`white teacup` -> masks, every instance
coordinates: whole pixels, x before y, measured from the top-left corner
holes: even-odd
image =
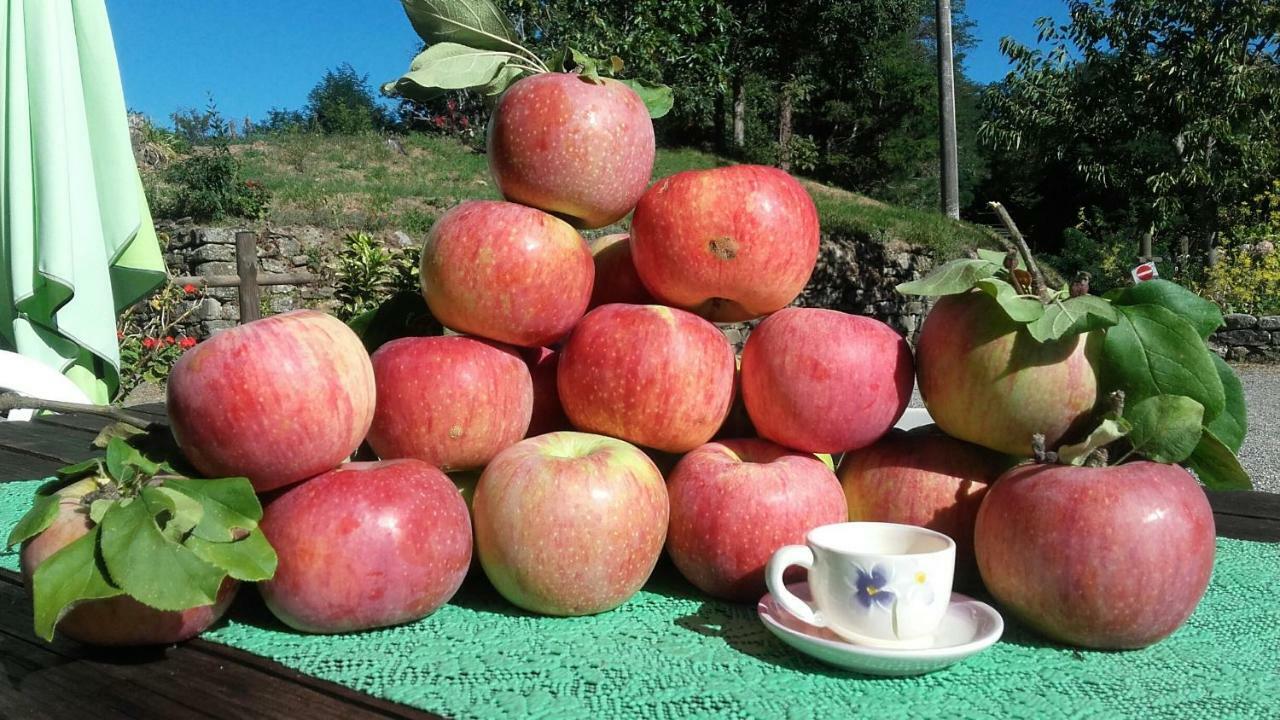
[[[955,562],[955,543],[949,536],[921,527],[890,523],[852,522],[819,526],[806,535],[807,545],[786,545],[774,553],[765,572],[768,589],[779,604],[802,621],[818,627],[825,627],[852,642],[889,647],[926,647],[949,606]],[[789,591],[783,581],[784,571],[794,564],[808,569],[808,582],[814,606]]]

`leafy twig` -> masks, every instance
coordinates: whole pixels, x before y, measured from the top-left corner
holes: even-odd
[[[1046,283],[1023,236],[1007,211],[1000,202],[992,201],[988,203],[998,215],[1002,223],[1009,232],[1023,258],[1032,277],[1032,281],[1036,294],[1043,296],[1046,289]]]
[[[149,419],[128,412],[122,408],[111,405],[104,406],[48,400],[30,397],[11,392],[0,394],[0,413],[6,413],[11,410],[20,409],[44,410],[62,413],[77,413],[97,415],[128,424],[144,430],[167,426],[163,422]]]

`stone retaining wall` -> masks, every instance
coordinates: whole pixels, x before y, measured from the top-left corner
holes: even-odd
[[[1280,316],[1257,316],[1237,313],[1224,315],[1224,327],[1213,334],[1210,338],[1210,344],[1220,356],[1233,361],[1256,362],[1280,362]]]

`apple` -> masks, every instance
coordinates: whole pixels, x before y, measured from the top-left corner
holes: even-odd
[[[733,400],[725,420],[714,436],[715,439],[751,438],[759,435],[752,424],[746,409],[741,390],[741,355],[736,355],[735,360],[735,367]]]
[[[562,339],[585,312],[592,290],[594,266],[590,250],[579,234],[564,221],[535,209],[511,203],[475,200],[464,202],[445,213],[430,230],[422,253],[420,273],[424,298],[432,314],[448,328],[502,342],[527,347],[549,346]]]
[[[208,629],[222,617],[233,599],[238,588],[237,582],[227,577],[221,586],[213,604],[180,611],[161,611],[145,605],[126,595],[79,602],[56,625],[58,633],[82,643],[100,646],[166,645],[184,641]],[[44,531],[22,544],[19,557],[20,570],[27,588],[31,588],[34,573],[47,558],[89,532],[94,526],[82,504],[82,497],[99,488],[93,479],[83,479],[58,491],[59,500],[57,516]]]
[[[786,308],[765,319],[749,336],[742,355],[742,392],[748,414],[760,436],[794,449],[815,453],[840,453],[869,445],[886,433],[903,414],[910,399],[913,383],[913,362],[906,341],[886,324],[873,319],[824,309]]]
[[[475,490],[473,502],[477,551],[484,571],[496,589],[513,604],[538,613],[563,616],[595,614],[617,607],[637,592],[648,579],[660,555],[667,532],[669,509],[666,487],[656,467],[641,450],[618,439],[570,431],[529,438],[503,451],[487,466]]]
[[[1025,464],[1006,473],[990,488],[978,514],[975,531],[975,549],[982,578],[993,597],[1025,623],[1054,640],[1083,647],[1110,649],[1143,648],[1171,634],[1189,618],[1209,584],[1215,552],[1215,523],[1208,499],[1196,480],[1179,466],[1133,461],[1119,466],[1097,468]]]
[[[360,445],[373,420],[375,400],[374,376],[368,354],[356,334],[335,317],[311,310],[299,310],[261,319],[221,332],[184,353],[175,364],[168,379],[167,410],[174,437],[189,462],[207,477],[246,476],[259,493],[272,490],[327,471],[347,459]]]
[[[655,134],[649,112],[640,97],[626,85],[611,79],[588,79],[578,74],[542,73],[518,81],[502,94],[491,116],[487,135],[489,170],[504,198],[558,215],[580,228],[599,228],[618,221],[633,209],[650,180],[655,156]]]
[[[636,304],[654,304],[654,299],[639,278],[632,260],[629,236],[625,233],[604,236],[591,244],[595,266],[595,281],[589,306],[593,309],[600,306],[613,303]]]
[[[551,432],[572,429],[560,401],[557,385],[559,353],[547,348],[530,348],[522,353],[531,374],[533,393],[532,416],[525,436],[530,437]]]
[[[756,601],[766,592],[764,569],[775,551],[787,544],[804,544],[806,534],[814,527],[846,521],[846,501],[833,471],[812,455],[794,452],[763,439],[713,441],[690,452],[677,464],[668,481],[671,510],[666,548],[678,570],[694,585],[711,596],[736,601]]]
[[[1011,464],[1007,457],[984,448],[949,437],[931,424],[910,431],[892,430],[874,444],[843,455],[838,472],[848,504],[848,520],[886,522],[923,526],[948,535],[956,542],[956,584],[975,587],[979,579],[973,548],[973,529],[978,511],[989,487]]]
[[[1032,435],[1044,433],[1047,448],[1054,449],[1086,428],[1098,399],[1098,368],[1103,336],[1099,331],[1042,344],[1035,341],[1024,328],[1013,323],[988,294],[976,291],[940,298],[926,317],[918,339],[916,353],[919,387],[927,407],[938,426],[947,434],[1003,453],[1025,457],[1032,456]]]
[[[481,467],[502,450],[523,438],[529,426],[534,404],[534,389],[529,370],[523,359],[510,347],[466,336],[455,336],[402,338],[383,345],[372,357],[378,397],[376,410],[368,435],[368,443],[380,459],[417,458],[448,472]]]
[[[659,181],[645,193],[636,207],[631,228],[631,254],[640,279],[658,301],[694,312],[714,322],[738,322],[766,315],[789,305],[803,289],[815,266],[819,245],[818,215],[812,200],[798,181],[783,171],[770,167],[741,165],[714,169],[685,171]]]
[[[735,360],[730,344],[716,327],[691,313],[663,306],[611,304],[592,310],[577,326],[562,350],[558,374],[559,396],[573,427],[584,431],[609,435],[651,448],[674,453],[686,452],[708,441],[723,424],[732,401]]]
[[[288,490],[266,507],[260,527],[279,555],[275,577],[257,585],[268,608],[285,624],[297,630],[316,633],[344,633],[399,624],[423,618],[450,600],[462,583],[472,558],[472,528],[466,504],[455,485],[441,471],[420,460],[399,460],[346,464]]]

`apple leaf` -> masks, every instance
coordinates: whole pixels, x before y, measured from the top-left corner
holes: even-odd
[[[975,286],[994,298],[1012,321],[1023,323],[1031,323],[1041,318],[1045,312],[1045,305],[1036,299],[1020,296],[1012,285],[1003,280],[994,277],[978,280]]]
[[[415,31],[427,44],[454,43],[481,49],[512,51],[516,46],[516,33],[509,19],[489,0],[402,0],[403,7]]]
[[[510,52],[480,49],[450,42],[441,42],[431,46],[414,58],[407,73],[393,83],[383,87],[384,92],[397,94],[416,100],[428,100],[448,90],[456,90],[476,87],[491,88],[493,82],[513,58]]]
[[[144,493],[131,503],[115,505],[106,513],[101,524],[101,555],[110,577],[119,588],[140,602],[160,610],[181,610],[213,603],[225,573],[197,556],[194,552],[166,535],[157,523],[157,516],[172,511],[171,498]]]
[[[104,498],[94,499],[90,505],[89,516],[91,522],[95,524],[100,524],[102,518],[109,509],[118,501],[114,499]]]
[[[1112,299],[1115,305],[1130,306],[1146,304],[1162,306],[1180,316],[1193,326],[1202,339],[1206,339],[1223,324],[1223,317],[1219,308],[1216,304],[1175,283],[1166,280],[1156,279],[1125,288],[1113,294]]]
[[[548,65],[554,72],[577,72],[583,76],[597,82],[600,80],[602,63],[571,47],[566,46],[553,55]],[[605,65],[606,74],[610,66]]]
[[[230,542],[239,537],[237,531],[253,531],[262,516],[262,507],[249,481],[244,478],[225,478],[212,480],[190,479],[172,479],[166,482],[165,488],[197,501],[203,509],[203,513],[193,531],[194,536],[210,542]]]
[[[180,543],[184,537],[196,527],[203,517],[204,509],[200,502],[177,490],[165,487],[148,487],[141,490],[142,498],[156,507],[164,507],[168,513],[163,522],[163,533]]]
[[[1195,450],[1183,463],[1192,470],[1207,488],[1213,490],[1252,490],[1252,482],[1234,454],[1212,431],[1205,429]]]
[[[103,459],[99,457],[95,457],[75,464],[63,467],[57,470],[57,476],[60,480],[71,481],[89,475],[100,475],[105,472]]]
[[[1248,426],[1243,388],[1240,381],[1228,364],[1219,356],[1212,354],[1211,356],[1224,388],[1225,398],[1225,409],[1205,424],[1205,428],[1210,431],[1233,452],[1238,453],[1246,435]]]
[[[40,564],[32,576],[35,633],[47,641],[52,641],[55,626],[75,603],[85,600],[108,598],[122,594],[122,590],[110,584],[98,552],[100,528],[96,526],[85,535],[63,547]]]
[[[185,543],[199,558],[219,568],[237,580],[253,582],[267,580],[274,576],[277,565],[277,555],[261,530],[255,530],[244,537],[233,542],[211,542],[197,536],[192,537]]]
[[[1158,463],[1178,463],[1189,457],[1199,444],[1203,430],[1204,406],[1189,397],[1174,395],[1157,395],[1143,400],[1126,408],[1126,417],[1133,426],[1129,436],[1134,452]]]
[[[620,79],[619,82],[627,86],[637,93],[646,106],[651,119],[657,119],[666,115],[672,108],[674,104],[674,96],[671,88],[665,85],[638,79]]]
[[[975,251],[979,259],[987,260],[1003,267],[1008,252],[979,248]],[[1017,259],[1015,267],[1025,271],[1026,267],[1024,259],[1019,255]]]
[[[1082,295],[1064,300],[1056,300],[1044,308],[1043,316],[1027,325],[1028,333],[1038,342],[1043,343],[1055,341],[1069,335],[1073,335],[1114,326],[1118,321],[1118,316],[1114,307],[1107,301],[1093,295]]]
[[[940,296],[964,293],[973,288],[978,281],[995,276],[1001,266],[988,260],[960,258],[942,265],[929,275],[921,279],[897,285],[897,291],[904,294],[931,296]]]
[[[18,522],[12,529],[7,539],[6,547],[10,548],[37,535],[49,526],[58,515],[60,498],[56,495],[43,495],[37,494],[33,506]]]
[[[1103,420],[1098,427],[1081,443],[1063,446],[1058,451],[1059,462],[1075,466],[1082,466],[1095,451],[1112,443],[1128,435],[1133,428],[1125,418],[1109,417]]]
[[[1225,404],[1225,391],[1209,350],[1193,326],[1173,312],[1159,305],[1142,304],[1130,306],[1116,306],[1120,322],[1107,330],[1103,348],[1101,375],[1105,391],[1123,390],[1129,402],[1134,404],[1158,395],[1182,395],[1199,402],[1204,408],[1204,416],[1213,418],[1223,411]]]

